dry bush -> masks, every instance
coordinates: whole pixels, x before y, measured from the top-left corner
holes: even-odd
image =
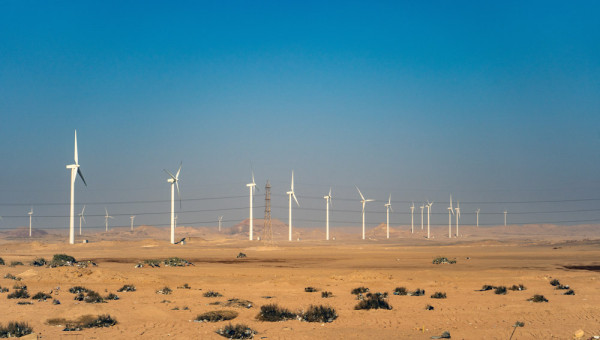
[[[431,298],[438,299],[445,299],[446,297],[446,293],[444,292],[437,292],[432,295],[431,294]]]
[[[41,267],[39,266],[44,266],[48,263],[47,262],[44,258],[35,258],[31,263],[32,266],[36,266]]]
[[[118,292],[131,292],[136,291],[136,287],[133,285],[127,284],[116,291]]]
[[[508,288],[509,290],[516,291],[522,291],[526,290],[526,288],[523,284],[520,284],[516,285],[511,286],[513,287]]]
[[[30,297],[29,293],[28,292],[26,289],[16,289],[16,290],[9,294],[7,296],[8,299],[25,299]]]
[[[234,311],[226,310],[218,310],[216,311],[211,311],[198,315],[195,320],[201,322],[214,322],[231,320],[237,317],[238,313]]]
[[[558,279],[554,279],[550,281],[550,284],[553,286],[558,286],[560,285],[560,281]]]
[[[446,257],[439,256],[435,258],[434,258],[432,262],[434,264],[455,264],[456,262],[456,260],[450,260]]]
[[[157,295],[158,294],[168,295],[172,293],[172,289],[171,289],[167,286],[166,286],[161,289],[156,291]]]
[[[176,257],[173,257],[162,260],[166,267],[167,266],[176,267],[180,267],[192,265],[192,263],[184,259]]]
[[[533,297],[528,299],[527,301],[530,301],[538,303],[541,302],[548,302],[548,301],[543,295],[535,294]]]
[[[11,261],[10,265],[8,266],[10,267],[23,266],[23,263],[20,261]]]
[[[575,294],[574,290],[570,289],[563,294],[564,295],[575,295]]]
[[[329,323],[334,321],[338,316],[334,308],[319,305],[317,306],[311,305],[306,312],[304,312],[301,316],[302,321],[311,322]]]
[[[292,313],[288,309],[279,307],[277,304],[270,304],[261,306],[261,309],[259,313],[255,318],[261,321],[266,321],[270,322],[283,321],[296,318],[296,314]]]
[[[49,294],[43,292],[39,292],[37,293],[30,298],[36,300],[41,300],[45,301],[47,299],[52,299],[52,296]]]
[[[367,288],[363,286],[355,288],[351,291],[351,294],[357,295],[362,293],[366,293],[369,292],[369,288]]]
[[[373,309],[384,309],[391,310],[392,308],[384,298],[384,294],[380,293],[368,293],[365,300],[360,301],[354,308],[356,310],[360,310],[364,309],[368,310]]]
[[[77,263],[77,262],[74,257],[64,254],[55,254],[52,260],[49,265],[50,267],[71,266],[72,266]]]
[[[220,297],[223,295],[218,292],[214,291],[208,291],[203,294],[204,297]]]
[[[406,288],[404,287],[396,287],[393,293],[395,295],[404,296],[408,294],[408,292]]]
[[[69,289],[69,292],[75,294],[83,293],[87,293],[89,290],[87,288],[80,286],[74,286]]]
[[[309,287],[305,287],[304,291],[307,292],[317,292],[318,290],[317,288],[310,286]]]
[[[113,293],[109,293],[104,299],[105,300],[119,300],[119,296]]]
[[[234,325],[230,324],[222,328],[217,330],[216,333],[220,335],[229,339],[252,339],[256,331],[243,324],[238,324]]]
[[[423,290],[419,288],[418,288],[414,291],[407,294],[410,296],[421,296],[425,295],[425,290]]]
[[[322,293],[321,291],[321,297],[324,298],[328,298],[333,296],[332,292],[327,291],[323,291]]]
[[[64,331],[80,331],[86,328],[95,328],[110,327],[116,325],[117,321],[109,315],[99,315],[95,316],[91,315],[84,315],[74,320],[68,320],[61,318],[51,319],[47,320],[47,324],[64,325],[65,327]]]
[[[495,288],[494,293],[499,295],[503,295],[507,294],[507,288],[504,286],[500,286]]]
[[[0,338],[6,338],[21,337],[32,333],[33,329],[25,322],[9,322],[7,326],[0,325]]]

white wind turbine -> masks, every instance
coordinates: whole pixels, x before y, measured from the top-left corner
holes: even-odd
[[[33,214],[33,210],[32,206],[29,213],[28,211],[29,219],[29,237],[33,236],[32,235],[32,218]]]
[[[479,217],[480,209],[479,207],[476,211],[476,224],[478,228],[479,226]]]
[[[358,192],[361,197],[362,209],[362,239],[365,240],[365,210],[366,202],[370,202],[375,200],[371,199],[365,199],[361,192],[360,191],[356,185],[356,187]]]
[[[427,236],[428,240],[430,237],[430,213],[431,207],[433,204],[433,202],[431,202],[427,201],[427,219],[428,223]]]
[[[410,208],[411,212],[411,233],[414,233],[414,208],[415,210],[414,202],[412,202],[412,204]]]
[[[505,209],[504,214],[504,225],[506,228],[507,224],[507,212]]]
[[[326,201],[326,240],[329,240],[329,205],[332,204],[332,198],[331,187],[328,194],[328,195],[323,197]]]
[[[66,168],[71,170],[71,178],[70,201],[70,205],[69,236],[69,243],[74,245],[74,189],[75,181],[78,174],[86,187],[87,185],[80,169],[80,166],[78,162],[77,136],[76,130],[75,129],[74,152],[74,164],[68,165],[67,164]]]
[[[130,215],[131,225],[131,231],[135,230],[134,229],[133,226],[135,217],[137,216],[133,215],[131,217]]]
[[[452,238],[451,233],[451,217],[454,213],[454,211],[452,203],[452,197],[450,194],[450,204],[448,208],[447,207],[449,214],[449,238]]]
[[[390,209],[393,213],[393,210],[391,206],[391,193],[388,200],[388,203],[384,204],[387,210],[387,216],[386,214],[387,220],[387,239],[389,239],[389,215]]]
[[[292,169],[291,187],[290,191],[286,192],[289,197],[289,241],[292,241],[292,196],[299,207],[299,204],[294,191],[294,173]]]
[[[82,233],[82,220],[85,224],[86,222],[84,216],[85,206],[85,204],[82,209],[81,213],[78,214],[79,218],[79,235],[83,234]]]
[[[177,189],[177,193],[180,200],[180,207],[181,205],[181,199],[179,189],[179,185],[178,185],[180,170],[181,172],[182,163],[180,163],[180,166],[175,176],[165,169],[163,170],[171,177],[167,180],[171,185],[171,229],[170,238],[171,244],[175,244],[175,223],[174,202],[174,198],[175,186]]]
[[[458,239],[459,235],[459,226],[460,212],[459,201],[457,201],[457,207],[455,208],[456,214],[456,236]]]
[[[218,230],[220,233],[221,229],[221,228],[223,216],[219,216],[218,219]]]
[[[423,230],[423,215],[424,215],[423,211],[424,211],[425,206],[424,204],[420,206],[421,214],[421,230]]]
[[[255,190],[257,190],[253,170],[252,172],[252,182],[245,185],[250,188],[249,189],[249,240],[252,241],[253,239],[253,197]]]
[[[107,233],[108,231],[108,219],[111,218],[109,219],[114,219],[114,217],[110,216],[108,213],[107,209],[105,208],[106,215],[105,216],[105,229]]]

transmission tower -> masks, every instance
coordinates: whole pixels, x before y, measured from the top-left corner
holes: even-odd
[[[273,245],[273,236],[271,220],[271,201],[270,192],[271,186],[268,180],[265,187],[265,213],[264,218],[263,235],[263,239],[266,244]]]

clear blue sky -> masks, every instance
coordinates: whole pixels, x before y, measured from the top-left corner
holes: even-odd
[[[333,185],[335,209],[343,210],[332,216],[336,226],[360,222],[360,205],[354,185],[378,201],[369,206],[368,225],[373,226],[385,219],[383,201],[392,193],[395,224],[409,224],[408,201],[434,200],[434,223],[447,224],[446,208],[449,194],[462,201],[463,223],[473,223],[472,211],[479,207],[489,214],[482,223],[502,223],[501,211],[527,212],[600,208],[600,201],[515,204],[466,203],[471,202],[525,201],[600,198],[600,5],[597,1],[559,2],[352,2],[190,2],[186,3],[61,1],[51,2],[7,1],[0,2],[0,174],[0,228],[27,224],[26,214],[32,202],[37,216],[66,216],[70,175],[64,165],[72,163],[73,131],[78,129],[81,167],[89,186],[76,183],[76,202],[124,202],[169,199],[169,189],[163,167],[174,171],[183,160],[181,188],[183,199],[246,195],[252,161],[261,189],[268,177],[273,185],[273,216],[287,221],[287,191],[291,169],[296,171],[296,190],[303,208],[324,208],[323,196]],[[222,200],[184,201],[179,222],[192,225],[215,225],[216,216],[225,214],[228,226],[246,217],[247,198]],[[168,224],[168,215],[142,215],[152,211],[168,211],[168,203],[107,205],[113,214],[139,214],[136,223]],[[510,215],[514,223],[600,219],[600,210],[577,213]],[[322,226],[323,211],[305,209],[294,213],[298,226]],[[103,225],[104,203],[87,207],[89,227]],[[64,217],[37,217],[36,224],[61,228],[67,223]],[[262,190],[257,197],[255,216],[263,215]],[[113,225],[129,225],[128,216],[116,215]],[[194,213],[185,211],[238,208],[237,210]]]

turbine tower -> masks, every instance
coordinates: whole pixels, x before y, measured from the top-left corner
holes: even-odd
[[[84,217],[85,205],[84,205],[82,210],[81,213],[78,214],[79,218],[79,235],[83,234],[82,233],[82,220],[84,223],[86,222]]]
[[[33,236],[32,235],[32,221],[33,209],[32,206],[29,213],[28,211],[29,219],[29,237]]]
[[[107,209],[105,208],[106,215],[105,216],[105,224],[106,232],[108,232],[108,219],[111,218],[109,219],[114,219],[114,217],[110,216],[108,213]]]
[[[175,244],[175,223],[174,202],[174,198],[175,186],[177,189],[177,193],[180,200],[180,207],[181,205],[181,199],[179,189],[179,185],[178,185],[180,170],[181,172],[182,163],[180,163],[180,166],[175,176],[165,169],[163,170],[171,177],[167,180],[171,185],[171,231],[170,238],[171,244]]]
[[[480,209],[479,207],[476,211],[476,224],[478,228],[479,226],[479,217]]]
[[[365,210],[366,202],[370,202],[375,200],[371,199],[365,199],[361,192],[360,191],[356,185],[356,187],[358,192],[361,197],[362,209],[362,239],[365,240]]]
[[[329,206],[332,202],[331,201],[332,197],[331,188],[330,189],[328,195],[323,197],[326,201],[326,239],[328,242],[329,238]]]
[[[221,229],[223,216],[219,216],[218,219],[218,230],[220,233]]]
[[[384,204],[387,210],[387,239],[389,239],[389,215],[390,209],[393,213],[393,210],[391,206],[391,193],[388,200],[388,203]]]
[[[133,228],[134,220],[136,216],[135,215],[131,215],[133,216],[130,216],[131,224],[131,231],[135,230]]]
[[[423,213],[425,206],[424,204],[420,206],[421,214],[421,230],[423,230],[423,215],[424,215]]]
[[[75,181],[78,174],[86,187],[87,185],[80,169],[80,166],[78,162],[77,136],[76,130],[75,129],[74,150],[74,164],[68,165],[67,164],[66,168],[71,170],[71,178],[70,201],[70,208],[69,231],[69,243],[74,245],[74,189]]]
[[[504,225],[506,228],[507,224],[507,212],[505,209],[504,214]]]
[[[449,238],[451,238],[451,216],[454,215],[454,211],[452,203],[452,197],[450,194],[450,204],[448,208],[447,207],[449,214]]]
[[[410,208],[411,212],[411,234],[414,233],[414,208],[415,210],[414,202],[412,202],[412,204]]]
[[[431,202],[427,201],[427,219],[428,223],[427,236],[428,240],[430,237],[430,213],[431,207],[433,204],[433,202]]]
[[[289,197],[289,241],[292,241],[292,196],[299,207],[299,204],[294,191],[294,173],[292,169],[291,187],[290,191],[286,192]]]
[[[253,170],[252,172],[252,182],[245,185],[250,188],[249,189],[249,240],[252,241],[253,239],[253,196],[256,189],[257,191]]]
[[[457,201],[457,207],[455,208],[456,214],[456,236],[458,239],[459,235],[459,226],[460,212],[459,201]]]

